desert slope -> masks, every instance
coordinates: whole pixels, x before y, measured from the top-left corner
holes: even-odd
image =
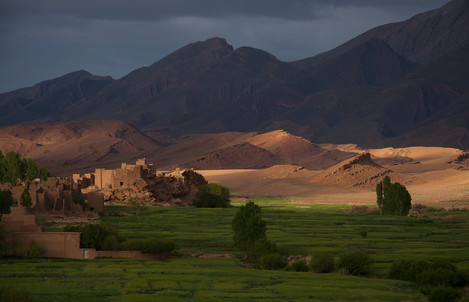
[[[469,170],[464,165],[453,162],[464,152],[457,149],[433,147],[387,148],[370,150],[369,156],[360,148],[355,145],[335,146],[346,151],[362,152],[363,154],[347,160],[322,171],[311,171],[301,167],[284,165],[257,170],[233,170],[199,171],[211,182],[219,183],[228,187],[234,195],[243,196],[274,196],[290,198],[292,202],[301,204],[316,203],[359,204],[373,205],[376,201],[375,184],[385,175],[390,176],[393,182],[399,182],[407,187],[413,198],[413,203],[420,203],[443,207],[469,207]],[[396,156],[413,159],[401,163],[395,159]],[[379,165],[374,161],[380,161],[384,163]],[[390,165],[384,164],[390,161]]]
[[[157,149],[160,145],[131,125],[120,121],[73,121],[65,123],[32,125],[18,125],[0,128],[0,149],[5,153],[11,151],[16,152],[27,158],[32,158],[41,166],[47,167],[53,175],[68,175],[72,173],[94,168],[105,167],[132,160],[141,156],[150,150]]]

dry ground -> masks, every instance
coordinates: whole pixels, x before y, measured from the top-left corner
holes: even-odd
[[[413,180],[408,183],[403,183],[408,188],[414,203],[445,207],[469,207],[469,168],[449,162],[454,160],[463,152],[457,149],[430,147],[411,147],[409,148],[389,148],[368,150],[375,161],[401,175],[405,175]],[[285,165],[257,170],[203,170],[199,172],[205,176],[209,182],[218,183],[228,187],[233,195],[244,196],[260,196],[283,197],[289,198],[292,202],[305,203],[371,204],[375,204],[376,197],[373,186],[367,188],[347,186],[329,185],[317,182],[315,177],[322,171],[312,171],[296,166]],[[351,145],[343,147],[348,151],[362,151]],[[341,148],[337,145],[330,147]]]

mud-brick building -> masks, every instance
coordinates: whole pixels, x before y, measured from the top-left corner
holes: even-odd
[[[25,208],[21,207],[12,207],[10,215],[3,215],[0,224],[6,232],[5,242],[13,247],[15,244],[20,243],[27,245],[33,240],[46,250],[44,257],[53,257],[79,259],[92,259],[96,257],[96,252],[94,249],[80,248],[80,233],[76,232],[44,232],[42,227],[36,225],[35,219],[35,215],[25,213]]]
[[[16,206],[20,205],[21,195],[26,188],[29,192],[32,200],[32,207],[36,212],[49,211],[53,210],[60,213],[67,214],[73,210],[73,206],[74,201],[83,200],[88,200],[88,207],[98,211],[104,210],[104,200],[102,194],[97,193],[93,193],[89,196],[82,193],[81,184],[73,181],[73,178],[69,177],[62,178],[54,177],[49,177],[48,181],[41,181],[37,180],[31,181],[26,181],[18,185],[14,185],[10,183],[0,183],[0,190],[10,190],[12,193],[14,201]]]
[[[121,164],[121,168],[109,170],[105,169],[95,169],[95,172],[91,175],[85,175],[81,177],[83,179],[83,183],[89,183],[95,186],[100,189],[114,188],[118,188],[141,179],[146,179],[156,175],[156,170],[153,164],[147,164],[145,158],[137,160],[135,165],[132,165],[124,163]],[[80,176],[78,176],[73,178],[78,180]]]
[[[65,178],[49,177],[48,181],[41,181],[37,180],[31,181],[27,181],[18,185],[14,185],[9,183],[5,184],[0,184],[0,189],[5,190],[11,190],[16,205],[20,205],[20,199],[24,189],[28,190],[32,199],[33,208],[37,211],[41,211],[56,210],[65,213],[71,210],[72,204],[74,200],[85,199],[81,191],[81,187],[73,182],[71,178]]]

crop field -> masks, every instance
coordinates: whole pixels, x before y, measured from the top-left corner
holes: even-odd
[[[283,301],[287,300],[302,301],[422,301],[426,299],[412,283],[386,279],[388,269],[393,261],[400,259],[446,259],[462,270],[469,270],[469,212],[433,212],[423,213],[426,217],[409,217],[358,215],[347,214],[351,206],[341,205],[302,205],[290,204],[286,199],[253,199],[262,209],[262,214],[267,226],[267,238],[276,242],[282,255],[309,255],[319,252],[327,252],[335,256],[347,251],[358,249],[368,251],[375,261],[372,275],[365,277],[344,276],[338,273],[322,274],[307,272],[272,271],[243,268],[238,258],[218,259],[191,258],[186,254],[224,254],[240,256],[231,239],[231,220],[236,212],[236,208],[216,209],[187,208],[183,207],[150,208],[141,216],[119,216],[123,212],[130,212],[130,208],[110,205],[106,209],[110,216],[104,216],[102,220],[118,226],[122,234],[129,238],[142,238],[157,237],[173,240],[176,244],[175,257],[165,261],[122,259],[70,260],[62,259],[2,259],[0,266],[0,285],[27,290],[39,301],[221,301]],[[242,203],[233,203],[236,207]]]

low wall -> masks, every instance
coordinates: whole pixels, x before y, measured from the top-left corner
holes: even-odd
[[[143,254],[139,251],[96,251],[96,257],[123,258],[140,259],[159,260],[163,260],[168,259],[172,256],[171,255],[170,253],[154,254]]]
[[[6,238],[6,240],[11,246],[16,242],[21,242],[27,245],[33,240],[46,249],[46,253],[42,256],[47,257],[69,258],[76,259],[94,259],[96,256],[96,251],[93,249],[80,249],[80,233],[74,232],[15,232],[9,234]]]
[[[33,240],[41,246],[45,248],[46,252],[42,257],[68,258],[75,259],[94,259],[99,257],[118,258],[140,259],[157,260],[165,260],[171,258],[171,253],[151,254],[143,254],[139,251],[97,251],[91,248],[80,248],[80,233],[76,232],[15,232],[7,235],[5,239],[10,246],[13,246],[15,242],[20,242],[28,245]]]

